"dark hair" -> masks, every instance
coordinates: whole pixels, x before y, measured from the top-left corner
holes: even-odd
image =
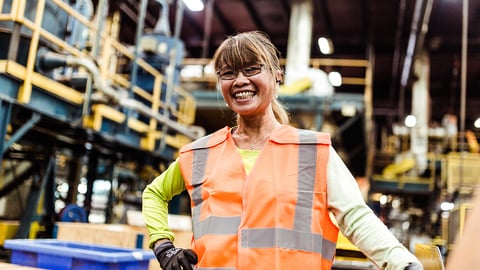
[[[283,74],[281,69],[280,60],[280,53],[276,47],[275,47],[266,33],[259,31],[249,31],[230,36],[225,40],[221,44],[216,51],[213,58],[214,69],[217,71],[227,66],[228,67],[235,69],[243,67],[247,65],[257,63],[264,64],[266,68],[272,75],[276,84],[278,73]],[[288,114],[278,100],[275,97],[272,102],[272,108],[276,118],[280,123],[285,124],[289,123],[289,119]]]

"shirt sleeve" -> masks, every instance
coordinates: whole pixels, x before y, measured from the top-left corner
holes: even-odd
[[[392,270],[403,270],[411,262],[418,262],[415,256],[403,245],[399,242],[386,226],[375,214],[365,202],[363,198],[357,183],[349,170],[333,148],[334,147],[330,147],[330,155],[327,167],[327,185],[329,209],[334,215],[337,223],[342,233],[370,259],[381,269]]]
[[[160,239],[168,238],[173,241],[174,239],[174,234],[168,225],[168,203],[174,196],[179,194],[185,189],[185,185],[178,160],[175,160],[168,168],[151,182],[144,190],[142,196],[142,213],[150,236],[149,245],[152,248],[154,243]]]

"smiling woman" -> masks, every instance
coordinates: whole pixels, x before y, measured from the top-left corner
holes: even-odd
[[[256,108],[272,108],[265,110],[267,116],[277,120],[275,121],[267,121],[268,126],[266,134],[254,134],[254,138],[269,134],[269,130],[273,130],[277,124],[289,124],[289,115],[276,97],[279,91],[279,83],[282,79],[283,73],[280,63],[280,53],[276,47],[270,42],[269,38],[266,34],[256,31],[252,31],[249,35],[243,34],[232,36],[220,45],[213,58],[214,68],[219,76],[220,80],[221,89],[226,102],[233,111],[237,113],[237,126],[244,127],[247,123],[241,123],[241,113],[255,125],[260,124],[264,124],[258,116]],[[246,97],[244,96],[257,97],[254,99],[231,99],[228,97]],[[239,128],[234,136],[243,133],[243,128]],[[227,79],[221,75],[227,71]],[[243,76],[239,77],[238,70],[241,70]],[[240,139],[243,144],[249,145],[251,142],[244,142]],[[254,76],[259,74],[265,74],[265,76]],[[236,108],[231,106],[244,105]],[[257,103],[259,107],[255,107],[255,102]],[[248,105],[254,105],[249,108]],[[250,117],[252,112],[253,118]],[[262,102],[264,100],[269,102]]]
[[[234,269],[238,270],[257,269],[263,270],[296,269],[300,268],[328,270],[332,268],[339,230],[380,268],[390,270],[423,270],[418,261],[390,232],[365,203],[356,181],[332,146],[329,133],[295,128],[288,124],[288,115],[276,98],[280,87],[278,82],[282,77],[278,51],[266,34],[256,31],[237,34],[226,39],[217,49],[213,60],[222,94],[230,109],[237,114],[237,126],[225,127],[181,148],[178,159],[145,189],[143,195],[143,211],[145,220],[150,232],[150,243],[163,269],[196,269]],[[172,242],[174,233],[169,229],[167,216],[168,202],[172,197],[186,189],[189,193],[192,211],[193,237],[191,249],[176,249]]]

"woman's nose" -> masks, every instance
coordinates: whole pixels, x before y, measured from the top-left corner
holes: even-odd
[[[240,71],[237,73],[237,77],[235,79],[235,83],[242,83],[249,82],[249,79],[243,74],[244,73]]]

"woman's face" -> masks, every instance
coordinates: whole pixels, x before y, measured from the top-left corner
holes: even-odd
[[[226,103],[233,111],[242,116],[258,116],[265,113],[270,106],[275,94],[276,88],[275,80],[274,79],[269,71],[268,67],[258,64],[252,64],[236,70],[226,67],[219,71],[221,91]]]

